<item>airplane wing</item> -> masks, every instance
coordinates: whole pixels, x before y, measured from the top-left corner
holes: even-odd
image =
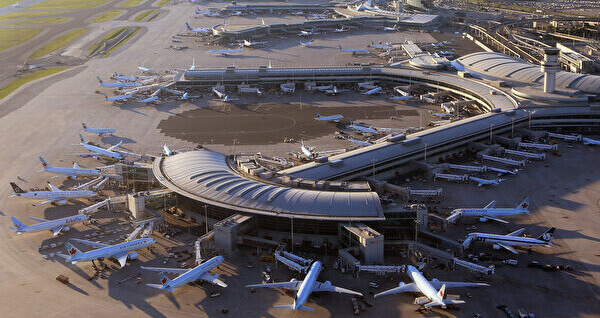
[[[273,288],[278,288],[294,290],[298,290],[299,287],[302,282],[303,281],[292,281],[290,282],[271,283],[259,284],[252,285],[248,285],[245,287],[256,288],[266,287]]]
[[[53,184],[49,182],[48,183],[48,184],[52,191],[58,192],[63,191]]]
[[[56,236],[61,232],[64,227],[63,225],[50,229],[53,231],[53,235]]]
[[[505,224],[508,224],[509,222],[499,218],[495,218],[484,215],[480,215],[480,217],[490,220]]]
[[[496,204],[496,200],[491,201],[488,205],[487,205],[483,208],[485,209],[489,209],[494,208]]]
[[[121,267],[123,267],[127,264],[126,263],[128,256],[128,252],[123,252],[119,253],[112,256],[117,259]]]
[[[446,288],[470,287],[482,287],[489,286],[489,284],[484,283],[480,283],[458,282],[450,282],[440,281],[436,279],[434,279],[429,281],[432,286],[437,290],[438,290],[444,285],[446,285]]]
[[[51,198],[53,199],[46,200],[40,203],[36,204],[33,205],[35,206],[40,206],[45,204],[50,203],[61,200],[60,198]]]
[[[169,273],[180,274],[186,273],[190,269],[169,268],[150,267],[140,266],[141,269],[152,271],[163,272]]]
[[[373,297],[376,297],[393,294],[399,293],[412,292],[420,292],[420,291],[414,283],[409,283],[411,284],[402,284],[399,286],[383,292],[377,294]]]
[[[96,248],[101,248],[105,247],[110,246],[110,245],[102,243],[89,241],[87,240],[72,238],[74,239],[70,239],[73,241],[88,245],[89,246]]]
[[[93,152],[90,152],[86,153],[74,153],[69,155],[80,156],[93,156],[97,155],[95,156],[102,155],[99,153]]]
[[[227,287],[227,284],[226,284],[222,281],[218,279],[218,275],[212,275],[208,273],[203,274],[205,275],[200,276],[200,279],[222,287]]]
[[[328,282],[324,283],[318,282],[316,282],[314,286],[312,291],[315,292],[334,292],[350,294],[356,295],[363,296],[363,294],[359,292],[357,292],[347,289],[335,286]]]
[[[109,151],[114,151],[114,149],[115,149],[121,145],[123,141],[120,141],[119,143],[108,148],[106,149]]]
[[[462,214],[461,212],[455,212],[453,213],[449,216],[447,217],[447,221],[453,223],[451,222],[455,222]]]
[[[44,218],[29,217],[29,219],[39,222],[47,222],[50,220],[42,219]]]
[[[523,233],[525,232],[525,228],[520,228],[522,229],[517,230],[506,235],[507,236],[519,236]]]
[[[515,254],[518,254],[518,252],[511,246],[499,243],[495,243],[502,247]]]

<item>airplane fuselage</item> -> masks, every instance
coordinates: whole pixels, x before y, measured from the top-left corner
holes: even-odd
[[[212,269],[220,265],[225,259],[221,256],[217,256],[199,265],[180,275],[174,279],[163,285],[163,289],[168,289],[168,287],[174,288],[182,286],[189,283],[198,280],[202,276]]]
[[[154,244],[155,240],[150,238],[143,238],[127,242],[125,242],[110,246],[100,248],[90,251],[82,253],[78,255],[72,255],[67,261],[74,263],[85,261],[89,261],[98,259],[103,258],[108,258],[112,257],[117,254],[122,253],[128,252],[150,246]]]
[[[68,176],[98,176],[102,173],[97,169],[75,168],[53,167],[45,167],[44,170],[45,171],[56,174]]]
[[[30,233],[44,231],[48,230],[52,230],[55,228],[62,226],[68,226],[74,224],[83,222],[88,219],[87,215],[80,215],[72,216],[40,223],[29,225],[25,227],[16,227],[15,230],[18,234],[25,233]]]
[[[476,208],[466,209],[457,209],[453,210],[451,214],[455,213],[460,212],[462,217],[483,217],[487,216],[492,217],[499,217],[512,216],[522,214],[530,214],[529,210],[525,209],[516,208]]]
[[[469,233],[468,236],[471,240],[478,242],[482,242],[494,244],[495,243],[510,246],[523,246],[527,247],[538,246],[549,246],[551,243],[534,238],[517,236],[503,235],[483,233]]]
[[[48,199],[58,199],[62,200],[74,198],[92,197],[96,195],[96,193],[92,191],[84,190],[78,191],[31,191],[23,193],[16,193],[13,195],[33,199],[39,199],[43,200]]]
[[[410,265],[407,265],[407,271],[409,276],[423,295],[433,302],[438,303],[443,307],[445,307],[444,302],[442,298],[438,293],[438,292],[431,284],[417,269]]]
[[[297,292],[295,301],[294,302],[294,311],[296,311],[302,307],[312,292],[314,288],[315,283],[320,273],[322,266],[320,261],[316,261],[311,267],[308,272],[305,278],[302,282]]]
[[[114,159],[121,160],[123,159],[123,156],[119,153],[114,151],[110,151],[106,149],[96,146],[85,143],[82,143],[83,147],[89,151],[93,153],[89,155],[94,155],[106,157]]]

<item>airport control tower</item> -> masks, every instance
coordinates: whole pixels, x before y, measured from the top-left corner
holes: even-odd
[[[544,48],[544,59],[541,65],[541,70],[544,74],[544,84],[543,88],[545,93],[554,93],[555,89],[555,85],[556,73],[560,70],[558,60],[558,55],[560,51],[558,48]]]

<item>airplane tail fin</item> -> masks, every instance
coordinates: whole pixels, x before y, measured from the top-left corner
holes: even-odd
[[[87,127],[85,123],[82,123],[82,125],[83,129],[87,129]]]
[[[526,197],[517,207],[517,208],[526,209],[524,210],[529,210],[530,203],[532,198],[531,197]]]
[[[43,167],[45,168],[49,168],[50,166],[45,160],[43,157],[39,156],[39,158],[41,162]]]
[[[13,227],[10,228],[16,231],[20,231],[26,228],[27,226],[15,217],[11,217],[11,219],[14,225],[15,225],[14,229]]]
[[[26,192],[13,182],[10,182],[11,187],[12,187],[15,194],[21,193],[25,193]]]
[[[162,272],[159,273],[160,281],[163,285],[169,283],[171,280]]]
[[[538,237],[537,239],[547,242],[549,244],[551,244],[553,240],[554,236],[554,233],[556,229],[557,228],[553,227],[547,230]]]
[[[81,142],[81,143],[85,143],[85,141],[81,133],[79,134]]]
[[[103,82],[103,81],[98,75],[97,78],[100,84],[104,83]]]
[[[70,255],[78,255],[82,252],[75,247],[69,242],[66,242],[65,245],[67,252]]]
[[[185,22],[185,25],[188,30],[192,30],[193,32],[193,30],[189,24],[190,23]]]
[[[445,292],[446,286],[444,283],[438,292],[438,294],[443,300],[445,297]]]
[[[340,51],[342,51],[342,49],[341,45],[338,45]]]

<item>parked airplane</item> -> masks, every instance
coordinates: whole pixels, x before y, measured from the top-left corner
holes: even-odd
[[[488,167],[488,171],[490,171],[497,172],[497,176],[501,176],[505,174],[511,174],[515,175],[517,173],[516,170],[510,170],[498,168],[492,167]]]
[[[600,141],[585,137],[582,137],[582,140],[583,144],[588,145],[600,145]]]
[[[463,243],[464,248],[468,249],[474,241],[494,244],[493,247],[496,251],[502,247],[515,254],[519,254],[514,248],[514,246],[525,246],[523,247],[541,246],[550,247],[552,243],[554,236],[553,236],[556,229],[553,227],[544,232],[536,238],[524,237],[519,236],[526,230],[523,228],[505,235],[482,233],[469,233]]]
[[[313,30],[307,31],[303,30],[302,29],[298,35],[301,36],[311,36],[316,34],[317,33]]]
[[[381,93],[382,93],[382,88],[377,86],[377,87],[371,89],[367,91],[362,93],[362,94],[367,95],[375,95]]]
[[[337,89],[337,86],[335,86],[331,89],[325,90],[325,92],[327,95],[334,96],[338,95],[342,93],[342,91]]]
[[[318,113],[317,113],[315,118],[314,119],[318,121],[334,122],[338,122],[342,119],[344,118],[343,115],[340,114],[327,116],[323,116]]]
[[[349,138],[348,140],[360,146],[368,146],[373,145],[372,143],[365,141],[357,140],[353,138]]]
[[[126,102],[131,98],[133,98],[133,94],[128,94],[110,97],[107,96],[109,95],[103,94],[105,97],[105,101],[111,101],[114,103],[122,103]]]
[[[430,115],[438,117],[441,119],[451,118],[451,114],[445,113],[440,113],[431,111],[427,111],[431,114]]]
[[[78,175],[79,176],[100,176],[102,172],[98,169],[81,168],[75,161],[72,168],[53,167],[46,162],[43,157],[39,157],[43,167],[43,170],[52,173],[66,176],[72,179],[76,179]]]
[[[337,28],[332,32],[339,33],[346,32],[350,30],[350,28],[340,27],[342,28]]]
[[[238,98],[229,98],[228,95],[226,95],[222,98],[218,99],[214,99],[214,100],[224,102],[226,103],[238,100]]]
[[[195,33],[196,37],[197,36],[200,34],[206,35],[212,32],[211,31],[211,30],[204,28],[194,28],[189,25],[190,24],[186,22],[185,25],[188,30]]]
[[[160,101],[158,96],[150,96],[150,97],[142,99],[137,100],[137,102],[149,104],[152,103],[156,103]]]
[[[339,50],[343,52],[348,52],[354,54],[352,55],[363,54],[367,54],[370,52],[366,49],[344,49],[340,44],[339,46]]]
[[[210,270],[220,265],[225,259],[221,256],[217,256],[191,269],[172,268],[140,267],[141,269],[160,272],[160,279],[162,284],[145,284],[147,286],[163,290],[167,290],[173,293],[177,287],[199,280],[203,280],[222,287],[228,287],[223,281],[219,280],[217,274],[213,275],[209,273]],[[163,273],[170,273],[179,274],[177,277],[171,280]]]
[[[151,74],[153,73],[152,69],[144,67],[140,65],[138,65],[138,69],[143,73],[147,73]]]
[[[26,233],[31,233],[49,230],[53,232],[53,236],[57,236],[62,230],[68,231],[70,228],[69,226],[73,224],[84,222],[88,220],[88,216],[84,214],[77,215],[53,220],[47,220],[42,218],[28,217],[31,219],[40,223],[30,225],[26,225],[19,220],[15,217],[12,217],[11,219],[15,227],[9,227],[14,231],[19,234]]]
[[[72,239],[73,241],[85,244],[97,249],[86,252],[82,252],[68,242],[65,243],[66,250],[68,255],[57,253],[55,254],[62,257],[68,262],[75,264],[78,262],[100,260],[106,258],[113,258],[117,260],[121,268],[125,266],[128,259],[132,260],[137,259],[138,255],[137,252],[131,252],[131,251],[150,246],[155,243],[155,240],[151,238],[143,238],[112,245],[79,239]]]
[[[99,76],[97,76],[100,86],[104,87],[115,88],[124,88],[141,86],[142,84],[138,82],[124,82],[108,83],[104,82]]]
[[[241,47],[237,49],[233,49],[215,50],[209,50],[208,53],[210,54],[222,56],[229,56],[227,55],[238,53],[243,51],[243,49]]]
[[[76,190],[78,191],[71,190],[63,191],[48,181],[49,190],[35,191],[25,191],[16,184],[12,182],[10,184],[14,192],[11,197],[17,196],[31,199],[44,200],[44,201],[38,204],[34,204],[34,206],[40,206],[49,203],[60,205],[66,204],[68,199],[83,198],[87,198],[96,196],[96,192],[85,190]]]
[[[388,31],[398,31],[399,29],[399,28],[395,26],[393,27],[389,27],[385,26],[384,25],[383,30]]]
[[[124,155],[114,150],[119,147],[122,143],[122,141],[115,145],[105,149],[101,147],[93,145],[88,141],[84,140],[81,134],[80,135],[81,145],[91,153],[86,153],[74,154],[76,155],[89,156],[93,156],[96,160],[99,157],[105,157],[118,160],[122,160]]]
[[[408,95],[404,96],[394,96],[389,99],[396,100],[404,101],[412,99],[415,97],[412,95]]]
[[[408,284],[401,282],[398,287],[379,293],[374,296],[375,298],[381,296],[392,294],[410,292],[422,293],[425,297],[419,297],[415,299],[414,303],[427,308],[438,306],[445,309],[447,305],[461,304],[465,302],[454,297],[447,296],[445,293],[445,288],[470,287],[477,287],[490,286],[485,283],[451,282],[440,281],[436,279],[428,280],[414,267],[408,264],[407,269],[407,273],[413,282]]]
[[[116,72],[111,75],[111,79],[114,79],[129,82],[134,82],[138,80],[139,79],[138,77],[134,77],[126,76],[122,74],[117,74]]]
[[[500,217],[521,215],[522,214],[530,214],[529,207],[531,201],[531,197],[526,197],[520,204],[513,208],[495,208],[496,201],[494,200],[484,207],[482,208],[462,208],[453,210],[451,214],[447,219],[450,222],[454,222],[460,218],[465,217],[477,217],[481,222],[485,222],[489,220],[496,221],[502,223],[508,223],[507,221],[500,219]]]
[[[506,179],[495,179],[491,180],[479,178],[471,176],[469,176],[469,180],[473,181],[478,183],[478,187],[492,185],[498,185],[503,181]]]
[[[315,154],[307,148],[306,147],[303,142],[302,140],[301,143],[301,150],[304,155],[309,159],[313,159],[315,156]]]
[[[300,281],[293,279],[289,282],[272,283],[249,285],[246,287],[253,288],[259,288],[263,287],[276,288],[280,288],[297,291],[294,297],[294,303],[291,305],[282,305],[274,306],[274,308],[280,308],[291,309],[295,311],[299,310],[314,311],[314,309],[309,307],[304,306],[305,303],[309,296],[313,292],[333,292],[344,293],[361,296],[361,293],[334,286],[328,280],[324,283],[318,282],[317,279],[322,268],[321,262],[316,260],[310,268],[304,280]]]
[[[219,98],[223,98],[227,95],[225,93],[220,91],[216,88],[212,88],[213,93],[215,93]]]
[[[306,42],[300,41],[300,44],[305,47],[311,47],[314,42],[313,40],[310,40]]]
[[[243,40],[243,41],[242,45],[246,47],[261,47],[266,45],[267,43],[266,41],[260,42],[252,42],[247,40]]]
[[[373,128],[369,127],[366,127],[354,124],[352,124],[348,127],[354,130],[359,131],[365,133],[370,133],[374,134],[377,133],[377,130]]]
[[[82,123],[82,127],[84,132],[94,133],[100,135],[98,136],[102,136],[108,134],[112,134],[116,132],[116,129],[110,128],[88,128],[86,124],[84,123]]]

